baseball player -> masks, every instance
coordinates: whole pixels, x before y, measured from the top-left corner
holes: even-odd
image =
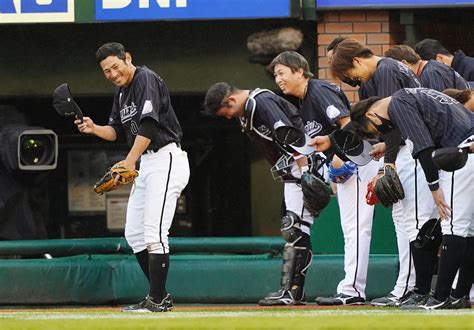
[[[395,93],[390,97],[384,98],[372,97],[353,106],[351,113],[351,118],[357,131],[363,134],[380,135],[384,125],[391,125],[400,132],[413,157],[418,159],[424,171],[428,186],[439,213],[443,235],[435,293],[426,301],[411,307],[429,310],[451,308],[459,303],[460,299],[469,294],[474,274],[474,221],[474,206],[472,202],[474,191],[474,155],[470,154],[464,167],[453,172],[437,171],[430,154],[437,148],[470,146],[474,139],[474,115],[458,102],[443,93],[431,89],[421,88],[406,88]],[[458,285],[461,289],[450,296],[452,282],[459,268],[460,273]]]
[[[397,45],[390,48],[384,53],[385,57],[390,57],[403,63],[409,67],[416,75],[419,79],[423,87],[434,89],[438,91],[442,91],[447,88],[462,89],[469,89],[468,83],[451,67],[433,60],[426,61],[421,59],[410,46],[404,45]]]
[[[286,242],[283,254],[283,262],[281,274],[281,287],[279,291],[271,293],[258,302],[262,306],[283,305],[300,305],[306,303],[304,291],[305,276],[312,260],[312,254],[310,238],[310,227],[313,222],[313,218],[303,206],[303,197],[301,187],[296,181],[301,177],[302,172],[309,170],[307,158],[294,150],[285,150],[280,147],[274,137],[276,128],[282,126],[293,126],[303,131],[304,127],[296,108],[292,104],[268,90],[263,89],[247,90],[242,90],[223,82],[219,82],[210,87],[205,98],[205,114],[224,117],[228,119],[236,118],[240,120],[242,128],[258,146],[265,146],[261,149],[271,164],[278,164],[284,161],[289,163],[291,176],[284,180],[284,198],[286,210],[281,220],[281,229],[282,235]],[[271,155],[276,153],[276,157]]]
[[[368,182],[377,174],[378,164],[374,161],[358,168],[352,161],[344,162],[335,155],[329,167],[329,176],[332,181],[337,184],[337,194],[345,245],[344,263],[345,277],[338,285],[336,294],[329,298],[319,298],[315,300],[321,305],[342,305],[361,304],[365,302],[365,292],[371,236],[371,232],[374,208],[365,202],[365,198]],[[350,103],[345,95],[338,86],[321,80],[311,79],[313,75],[310,71],[308,63],[302,55],[292,51],[286,51],[275,57],[269,66],[269,70],[274,74],[275,82],[284,94],[296,96],[300,103],[300,114],[304,123],[306,133],[311,137],[329,134],[335,130],[346,125],[350,120],[349,113]]]
[[[424,60],[435,60],[451,67],[459,73],[467,82],[474,82],[474,58],[467,56],[462,50],[458,50],[453,54],[442,45],[438,40],[432,39],[424,39],[416,44],[414,48],[415,52]]]
[[[169,264],[169,253],[168,236],[175,210],[177,199],[187,184],[189,177],[189,167],[187,155],[180,147],[182,131],[173,109],[167,87],[161,77],[146,67],[133,65],[131,55],[121,43],[106,43],[97,50],[96,58],[106,78],[116,86],[111,114],[107,125],[103,126],[94,123],[90,117],[84,117],[84,122],[75,121],[80,132],[94,135],[108,141],[114,141],[121,136],[125,136],[130,149],[123,163],[126,168],[135,170],[136,162],[140,159],[139,175],[131,192],[127,208],[125,232],[125,236],[150,284],[150,291],[146,298],[137,304],[125,308],[123,312],[165,312],[173,309],[173,301],[166,289],[166,282]]]
[[[466,108],[472,112],[474,112],[474,92],[469,89],[460,90],[456,89],[447,89],[443,91],[443,93],[455,99],[459,102],[463,104]],[[470,295],[471,302],[472,301],[474,301],[474,283],[471,288]],[[457,284],[457,278],[455,278],[455,284]],[[474,149],[474,145],[472,145],[473,151]]]
[[[405,191],[405,198],[400,202],[393,205],[392,216],[396,232],[400,264],[400,270],[394,289],[386,296],[372,300],[372,304],[379,306],[397,306],[403,303],[408,304],[414,303],[421,299],[428,299],[432,274],[433,264],[437,255],[435,251],[414,250],[414,242],[419,230],[427,220],[437,217],[436,210],[426,186],[421,167],[411,156],[407,146],[400,147],[400,136],[387,129],[384,136],[385,142],[374,145],[373,155],[376,159],[385,155],[384,162],[396,167]],[[386,97],[403,88],[410,87],[421,87],[420,82],[409,68],[396,60],[375,56],[369,48],[354,39],[346,39],[337,46],[330,62],[330,69],[337,78],[347,77],[353,80],[362,82],[359,91],[360,100],[373,96]],[[391,141],[386,153],[386,144]]]

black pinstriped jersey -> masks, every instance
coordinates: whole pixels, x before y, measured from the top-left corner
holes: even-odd
[[[377,64],[377,68],[370,79],[366,83],[362,83],[360,92],[358,93],[361,100],[374,96],[383,97],[391,96],[395,92],[403,88],[413,88],[422,87],[418,79],[412,71],[412,70],[402,63],[391,58],[382,58]]]
[[[283,146],[274,140],[275,124],[279,126],[292,126],[304,131],[303,123],[295,106],[279,96],[268,90],[261,90],[257,89],[253,91],[250,91],[250,95],[246,105],[244,118],[239,118],[245,133],[256,145],[264,155],[271,165],[274,165],[281,156],[291,154],[290,150],[286,150]],[[256,102],[249,102],[252,100]]]
[[[341,118],[350,116],[350,103],[345,95],[338,86],[321,80],[311,79],[308,83],[308,87],[300,108],[300,112],[304,123],[305,131],[310,137],[314,137],[318,135],[327,135],[338,128],[337,121]]]
[[[458,145],[474,133],[474,114],[467,109],[460,103],[452,98],[440,92],[431,89],[423,88],[407,88],[394,93],[388,108],[389,117],[395,127],[399,129],[406,144],[410,149],[414,158],[421,151],[431,147],[439,148],[446,147],[454,147]]]
[[[180,143],[182,135],[182,131],[172,106],[168,90],[162,78],[144,66],[142,67],[137,67],[131,84],[127,87],[120,87],[116,89],[114,96],[113,108],[109,119],[109,125],[114,128],[118,135],[125,135],[128,144],[132,146],[139,130],[140,121],[145,118],[151,118],[155,120],[158,128],[151,138],[149,149],[157,149],[172,142]]]
[[[449,66],[438,62],[434,60],[429,60],[425,65],[422,70],[421,74],[419,78],[422,85],[424,87],[437,90],[442,92],[443,90],[448,88],[463,89],[471,89],[465,80],[456,71]]]
[[[303,123],[301,118],[295,106],[281,97],[269,91],[265,91],[255,96],[256,105],[252,122],[253,127],[262,135],[269,139],[273,140],[275,124],[279,122],[286,126],[292,126],[304,130]],[[250,113],[246,113],[247,116]]]

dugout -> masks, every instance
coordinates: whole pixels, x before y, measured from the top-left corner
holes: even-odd
[[[80,205],[70,205],[69,176],[79,171],[68,167],[72,160],[94,158],[95,152],[110,151],[112,159],[125,150],[125,145],[112,145],[78,134],[72,122],[58,117],[51,108],[51,94],[56,86],[67,81],[85,113],[105,124],[112,97],[112,87],[103,77],[94,59],[94,51],[105,41],[120,40],[133,52],[135,64],[145,64],[162,75],[171,90],[173,103],[184,130],[184,148],[190,153],[192,176],[174,226],[176,236],[224,236],[277,235],[282,191],[281,185],[273,182],[268,174],[268,165],[242,134],[236,124],[225,120],[204,118],[199,115],[206,87],[219,80],[227,80],[243,88],[262,87],[276,90],[273,81],[267,74],[263,65],[249,61],[250,53],[246,45],[247,39],[251,34],[289,26],[303,31],[304,41],[300,50],[310,61],[319,78],[328,79],[325,47],[335,36],[353,36],[367,43],[379,54],[391,44],[429,37],[439,38],[450,50],[463,49],[468,54],[474,53],[472,35],[461,32],[471,29],[473,10],[468,2],[458,2],[455,9],[448,0],[442,8],[417,6],[418,2],[393,1],[393,5],[382,8],[367,1],[356,3],[344,2],[338,7],[324,7],[325,2],[278,0],[268,12],[282,4],[288,7],[288,12],[258,17],[182,19],[99,20],[94,1],[75,1],[75,13],[71,23],[22,22],[18,13],[18,22],[7,21],[6,7],[2,7],[0,37],[2,41],[0,103],[12,105],[26,114],[32,124],[53,129],[59,136],[59,151],[58,168],[50,173],[49,189],[50,197],[49,219],[46,224],[49,238],[61,238],[120,236],[121,230],[108,228],[106,210],[87,201]],[[337,208],[332,200],[332,211],[327,216],[330,223],[321,221],[314,226],[325,227],[330,233],[339,232]],[[381,235],[391,235],[391,227],[384,224],[380,227],[384,234],[374,234],[375,241]],[[384,221],[390,215],[383,209],[377,213]],[[344,85],[353,100],[356,92]],[[394,239],[392,234],[389,245],[394,253]],[[123,198],[117,195],[113,202],[123,203]],[[79,154],[78,158],[68,155],[76,150]],[[101,165],[110,161],[105,154]],[[343,247],[339,240],[337,250]],[[377,251],[387,251],[383,246]],[[81,157],[80,152],[89,152]]]
[[[67,81],[82,109],[99,123],[105,123],[112,99],[112,86],[103,77],[94,59],[94,52],[102,43],[113,40],[123,42],[132,52],[135,64],[145,64],[159,73],[169,85],[173,103],[185,134],[183,145],[190,155],[192,176],[175,219],[172,236],[222,236],[230,246],[232,239],[228,236],[259,236],[278,235],[282,187],[271,180],[266,163],[233,122],[201,117],[199,113],[206,88],[216,81],[227,80],[242,88],[262,87],[276,89],[262,64],[249,61],[250,53],[246,45],[247,39],[251,34],[290,26],[303,31],[304,41],[300,50],[310,61],[313,70],[320,79],[329,79],[325,47],[335,36],[355,37],[368,44],[379,55],[390,45],[430,37],[437,38],[451,50],[462,49],[468,54],[474,55],[472,35],[464,32],[472,29],[473,10],[467,2],[456,1],[462,9],[450,7],[450,0],[441,8],[416,7],[420,1],[397,1],[390,7],[371,6],[369,1],[343,1],[343,6],[322,8],[323,1],[270,0],[269,12],[281,4],[288,5],[289,10],[283,15],[261,17],[135,20],[97,20],[94,4],[105,1],[76,0],[72,22],[21,22],[22,15],[15,12],[17,22],[7,21],[6,7],[0,7],[0,73],[0,103],[14,106],[27,116],[31,125],[38,125],[54,130],[59,138],[58,168],[49,173],[49,216],[45,224],[48,238],[70,238],[122,236],[120,224],[109,228],[104,199],[99,206],[88,194],[79,204],[69,201],[71,179],[90,187],[94,179],[90,174],[100,175],[108,162],[124,153],[127,148],[122,144],[110,144],[78,134],[72,121],[57,117],[51,106],[51,95],[57,85]],[[78,289],[70,297],[84,303],[83,286],[73,286],[89,276],[107,290],[92,296],[96,303],[130,301],[142,296],[141,291],[131,297],[129,285],[140,275],[136,263],[125,254],[100,256],[90,252],[83,255],[61,258],[51,261],[40,259],[17,260],[11,259],[2,261],[0,279],[10,284],[1,295],[12,303],[15,297],[43,298],[50,302],[63,302],[68,288]],[[253,301],[272,289],[277,282],[281,260],[278,254],[239,257],[201,255],[172,255],[174,268],[170,276],[170,287],[181,301]],[[311,267],[308,275],[317,280],[307,283],[310,294],[332,294],[342,269],[342,235],[339,225],[337,204],[334,197],[327,209],[313,227],[313,242],[316,266]],[[389,210],[380,207],[376,209],[369,274],[378,279],[369,282],[368,297],[384,295],[395,280],[397,264],[395,238]],[[21,282],[34,283],[38,278],[46,281],[44,296],[32,295],[33,287],[13,286]],[[70,164],[91,164],[95,161],[102,165],[102,170],[94,166],[87,175]],[[207,281],[200,291],[192,291],[193,274]],[[211,290],[214,283],[232,283],[228,291],[218,292]],[[122,206],[126,197],[117,194],[109,200]],[[351,100],[355,100],[355,90],[343,85]],[[268,287],[249,281],[261,277]],[[70,274],[68,281],[61,282],[63,274]],[[208,241],[201,241],[200,247],[210,246]],[[64,286],[54,291],[58,281]],[[240,3],[251,3],[257,0],[247,0]],[[58,277],[48,277],[56,271]],[[2,183],[3,190],[10,188]]]

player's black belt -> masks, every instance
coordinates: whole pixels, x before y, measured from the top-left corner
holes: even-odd
[[[156,148],[148,149],[144,151],[144,155],[146,152],[146,154],[150,154],[158,152],[161,148],[164,147],[164,146],[158,148]],[[169,142],[171,143],[175,143],[178,148],[182,148],[181,147],[180,143],[176,142]]]

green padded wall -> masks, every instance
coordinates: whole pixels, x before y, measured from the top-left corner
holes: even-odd
[[[145,278],[133,256],[127,255],[82,255],[78,256],[50,259],[0,260],[0,283],[6,284],[0,286],[0,304],[16,305],[31,304],[122,304],[137,301],[146,295],[148,289]],[[171,256],[168,289],[173,295],[177,303],[255,303],[267,293],[279,288],[281,259],[270,254],[250,255],[229,255],[184,254]],[[318,295],[330,295],[335,292],[337,284],[343,277],[343,259],[341,255],[315,256],[307,275],[306,295],[310,301]],[[375,255],[370,257],[367,292],[369,298],[384,295],[391,290],[396,280],[398,261],[395,255]]]
[[[326,209],[322,212],[320,217],[316,219],[311,229],[311,239],[314,253],[329,254],[344,254],[344,245],[342,231],[340,221],[339,210],[336,197],[332,196],[330,203]],[[391,215],[391,208],[385,208],[378,204],[375,208],[372,232],[371,247],[371,254],[398,254],[395,231]]]

